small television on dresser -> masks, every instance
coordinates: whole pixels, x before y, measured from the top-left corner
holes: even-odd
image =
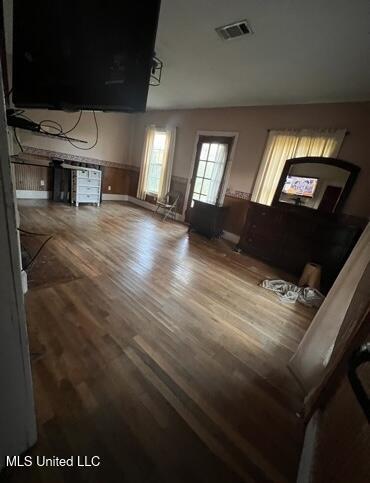
[[[293,176],[289,175],[286,178],[282,191],[285,195],[290,195],[311,198],[313,198],[316,190],[319,179],[314,177]]]
[[[307,263],[315,263],[322,266],[320,291],[327,294],[368,222],[367,218],[360,218],[340,212],[354,184],[360,168],[352,163],[335,158],[315,157],[302,157],[287,160],[280,176],[271,206],[252,201],[248,202],[245,224],[242,231],[238,247],[253,257],[258,258],[299,278]]]

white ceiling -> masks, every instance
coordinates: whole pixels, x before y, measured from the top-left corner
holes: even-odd
[[[364,100],[370,100],[370,0],[162,0],[162,4],[157,39],[157,53],[165,63],[160,87],[151,87],[148,102],[148,109],[184,108],[304,103]],[[255,34],[223,42],[213,30],[218,26],[246,18]]]

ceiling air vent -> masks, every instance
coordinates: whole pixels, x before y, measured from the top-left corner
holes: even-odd
[[[219,36],[224,40],[229,40],[245,35],[253,33],[251,29],[246,20],[236,22],[223,26],[219,27],[215,29]]]

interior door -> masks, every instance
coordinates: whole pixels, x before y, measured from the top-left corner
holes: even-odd
[[[20,250],[17,232],[17,223],[16,206],[12,183],[5,111],[5,104],[2,77],[0,73],[0,248],[0,305],[1,309],[0,328],[0,385],[1,389],[0,402],[0,472],[5,464],[7,456],[14,456],[22,454],[36,442],[37,436],[30,363],[26,321],[22,288],[20,260]]]
[[[191,181],[186,213],[185,216],[186,221],[189,221],[190,213],[194,203],[194,200],[198,200],[215,205],[219,204],[220,197],[224,186],[226,169],[228,164],[231,147],[234,137],[206,136],[200,136],[198,142],[193,172]]]
[[[361,483],[369,481],[370,467],[370,437],[369,422],[351,387],[349,378],[345,375],[337,381],[334,392],[325,406],[318,410],[308,425],[306,430],[308,434],[305,440],[297,483],[318,483],[341,482]],[[362,384],[369,392],[370,384],[370,367],[368,362],[358,369],[359,375]],[[309,447],[313,444],[309,440],[314,441],[314,451]]]

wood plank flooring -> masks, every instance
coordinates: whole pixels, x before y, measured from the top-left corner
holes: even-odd
[[[275,270],[246,256],[233,253],[230,244],[221,240],[209,241],[196,234],[187,235],[185,226],[175,222],[164,223],[147,211],[126,203],[106,202],[100,207],[82,206],[78,209],[66,205],[43,201],[21,201],[19,205],[23,230],[54,234],[32,268],[26,303],[31,349],[34,355],[32,364],[39,434],[39,441],[29,454],[64,457],[99,455],[103,464],[97,468],[25,468],[6,472],[4,476],[10,482],[187,482],[233,483],[255,481],[294,482],[303,436],[302,422],[295,414],[300,406],[300,392],[286,365],[313,317],[313,311],[299,305],[282,305],[274,295],[257,286],[261,278],[282,276]],[[22,237],[31,253],[38,243],[32,237]]]

